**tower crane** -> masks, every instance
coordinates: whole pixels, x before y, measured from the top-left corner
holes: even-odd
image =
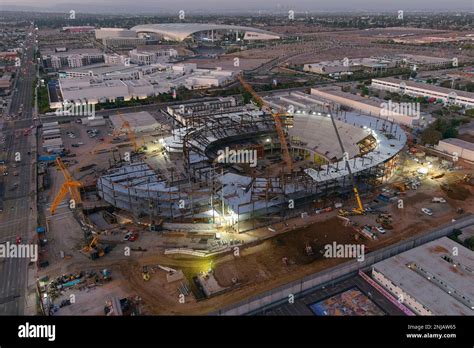
[[[64,198],[69,191],[71,199],[74,200],[75,205],[81,204],[81,197],[79,189],[82,185],[81,183],[73,179],[73,178],[66,168],[60,157],[56,157],[56,164],[58,168],[59,168],[63,175],[65,180],[60,189],[60,190],[55,197],[52,204],[50,209],[51,215],[54,215],[57,208],[59,204]]]
[[[245,81],[242,75],[238,75],[237,78],[245,90],[250,93],[258,106],[260,108],[264,111],[271,114],[275,122],[275,126],[280,143],[282,151],[284,161],[290,174],[292,172],[293,166],[292,160],[290,155],[286,138],[283,128],[281,118],[283,116],[285,116],[285,112],[277,111],[279,112],[274,112],[270,106],[263,98],[258,95],[249,83]]]

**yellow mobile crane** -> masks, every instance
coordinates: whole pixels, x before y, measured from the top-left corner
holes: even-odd
[[[279,139],[284,161],[290,174],[292,172],[293,166],[292,160],[290,155],[286,138],[283,128],[281,118],[285,113],[280,111],[275,113],[266,101],[258,95],[249,83],[245,81],[241,75],[236,76],[245,90],[250,93],[256,102],[259,107],[264,111],[271,114],[273,117],[275,122],[275,126]]]
[[[51,215],[54,215],[57,208],[59,204],[64,198],[69,191],[69,193],[71,198],[76,206],[81,203],[81,197],[79,189],[82,185],[80,182],[74,180],[73,178],[66,168],[60,157],[56,158],[56,164],[62,173],[65,180],[61,187],[60,191],[57,194],[54,199],[50,209]]]
[[[339,210],[339,216],[356,215],[365,215],[365,210],[362,203],[355,181],[354,175],[353,174],[348,160],[345,160],[346,167],[349,173],[351,180],[353,184],[353,191],[356,199],[357,207],[352,209],[352,212],[349,212],[343,209]],[[334,128],[338,141],[342,151],[344,157],[345,149],[334,119],[329,105],[328,108],[328,115],[331,119],[332,124]]]

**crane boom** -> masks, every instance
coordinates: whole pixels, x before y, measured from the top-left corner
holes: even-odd
[[[281,117],[286,115],[282,112],[275,113],[269,105],[263,98],[258,95],[249,83],[245,81],[241,75],[236,76],[245,90],[250,93],[257,104],[263,111],[272,115],[275,122],[275,126],[277,134],[279,139],[284,161],[289,172],[291,173],[293,169],[293,165],[291,157],[289,152],[288,145],[282,124]]]
[[[358,190],[356,186],[355,179],[353,174],[349,163],[348,160],[345,160],[346,167],[349,173],[351,180],[353,184],[353,190],[356,200],[357,204],[357,208],[354,209],[354,212],[360,214],[364,214],[365,212]],[[332,114],[329,105],[328,108],[328,114],[331,119],[332,124],[334,128],[338,141],[342,151],[344,158],[345,156],[345,151],[344,146],[335,122],[334,118]]]
[[[60,203],[64,198],[67,194],[69,192],[71,199],[74,200],[74,204],[76,205],[81,203],[81,197],[79,189],[83,185],[79,182],[74,180],[71,175],[66,168],[60,157],[56,158],[56,164],[62,173],[65,180],[60,189],[60,190],[56,195],[51,205],[50,211],[53,216],[57,208]]]
[[[119,115],[123,122],[122,124],[122,128],[125,128],[127,131],[128,138],[129,138],[133,145],[134,150],[136,151],[138,150],[138,146],[137,144],[135,135],[133,130],[128,121],[124,120],[121,114],[119,114]]]

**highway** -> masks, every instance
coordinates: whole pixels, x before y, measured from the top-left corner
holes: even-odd
[[[5,160],[9,175],[0,177],[5,187],[4,197],[0,197],[4,201],[3,210],[0,214],[0,243],[15,242],[17,236],[21,237],[24,243],[32,242],[30,232],[34,225],[33,204],[31,198],[34,193],[32,160],[31,147],[33,130],[27,137],[23,133],[23,129],[28,128],[32,124],[33,108],[33,85],[36,75],[36,66],[34,62],[35,38],[34,27],[27,28],[32,34],[24,44],[26,48],[25,56],[21,57],[21,65],[17,72],[19,73],[10,108],[9,116],[18,114],[21,106],[23,110],[22,115],[9,121],[0,119],[0,136],[6,138],[5,144],[1,145],[0,159]],[[23,258],[0,259],[0,315],[23,315],[25,307],[28,267],[30,260]],[[20,159],[19,163],[15,161],[19,153]],[[16,177],[13,172],[19,173]]]

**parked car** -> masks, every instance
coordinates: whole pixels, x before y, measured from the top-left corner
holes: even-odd
[[[428,208],[423,208],[421,209],[423,213],[427,215],[432,216],[433,214],[432,210]]]
[[[376,229],[379,233],[384,234],[386,233],[386,231],[383,227],[379,226],[377,226]]]
[[[433,197],[432,202],[435,203],[445,203],[447,202],[446,199],[445,199],[442,197]]]

